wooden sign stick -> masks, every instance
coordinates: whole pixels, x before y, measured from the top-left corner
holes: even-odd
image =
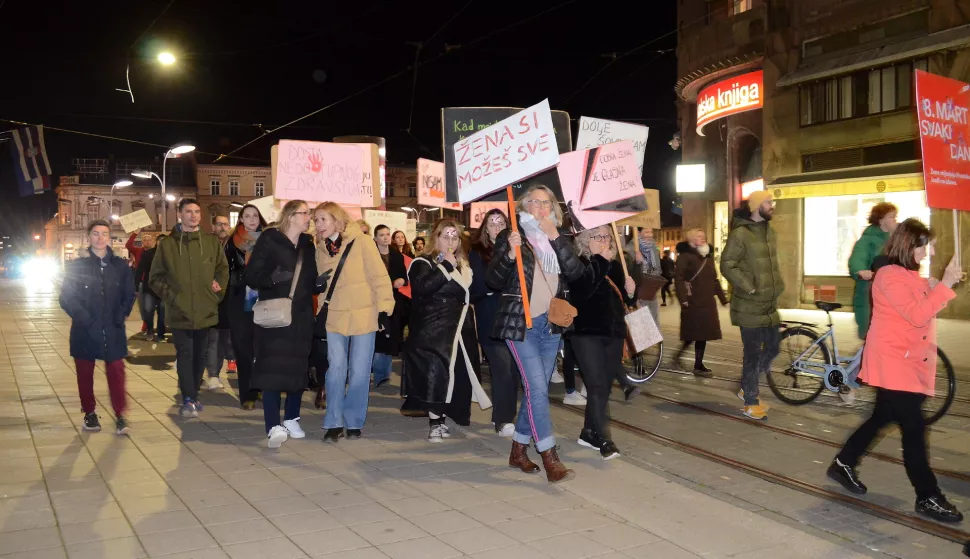
[[[630,277],[625,258],[623,252],[621,241],[615,222],[611,222],[611,226],[617,248],[617,253],[619,257],[625,277]]]
[[[517,270],[520,283],[523,307],[527,329],[532,329],[532,322],[529,298],[528,297],[528,287],[526,282],[522,260],[521,247],[514,247],[516,259]],[[517,217],[515,209],[515,203],[513,189],[510,184],[507,188],[507,194],[509,205],[509,215],[511,226],[511,230],[518,232]]]

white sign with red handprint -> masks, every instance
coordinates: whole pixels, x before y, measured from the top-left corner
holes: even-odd
[[[358,145],[290,140],[280,140],[275,177],[276,183],[274,192],[277,199],[321,202],[330,201],[345,205],[359,206],[361,202],[361,181],[364,159],[362,150]]]

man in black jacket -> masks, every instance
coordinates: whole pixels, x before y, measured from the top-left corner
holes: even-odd
[[[145,249],[142,253],[135,271],[135,284],[140,293],[141,314],[143,322],[147,325],[146,338],[151,339],[156,343],[162,341],[166,335],[164,305],[160,297],[151,290],[148,283],[148,277],[156,251],[155,239],[146,237],[143,245]],[[157,329],[153,327],[154,317],[157,312]],[[164,238],[164,234],[158,236],[158,241]]]

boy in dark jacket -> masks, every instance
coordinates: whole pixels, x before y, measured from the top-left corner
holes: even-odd
[[[88,225],[89,248],[87,256],[71,262],[67,268],[59,301],[60,305],[72,320],[70,335],[70,354],[75,360],[79,393],[84,416],[83,431],[101,431],[101,426],[97,415],[93,383],[95,360],[104,360],[111,402],[116,418],[116,432],[120,435],[129,432],[129,425],[123,414],[126,407],[124,359],[128,352],[125,320],[132,310],[135,299],[134,283],[131,271],[126,260],[114,255],[110,248],[110,229],[107,221],[97,220]]]

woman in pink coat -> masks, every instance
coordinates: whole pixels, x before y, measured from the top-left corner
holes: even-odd
[[[936,352],[935,317],[955,295],[952,287],[962,279],[958,262],[951,260],[941,280],[925,279],[919,275],[920,262],[928,255],[934,255],[932,232],[917,219],[906,219],[892,234],[886,247],[887,265],[879,269],[872,286],[872,319],[865,346],[860,378],[877,390],[875,406],[871,417],[853,433],[828,469],[827,475],[853,493],[865,494],[867,490],[854,469],[884,426],[897,422],[901,428],[905,470],[917,494],[915,509],[918,513],[943,522],[960,522],[964,517],[942,494],[929,464],[926,447],[926,427],[921,408],[927,396],[933,397],[936,372]]]

